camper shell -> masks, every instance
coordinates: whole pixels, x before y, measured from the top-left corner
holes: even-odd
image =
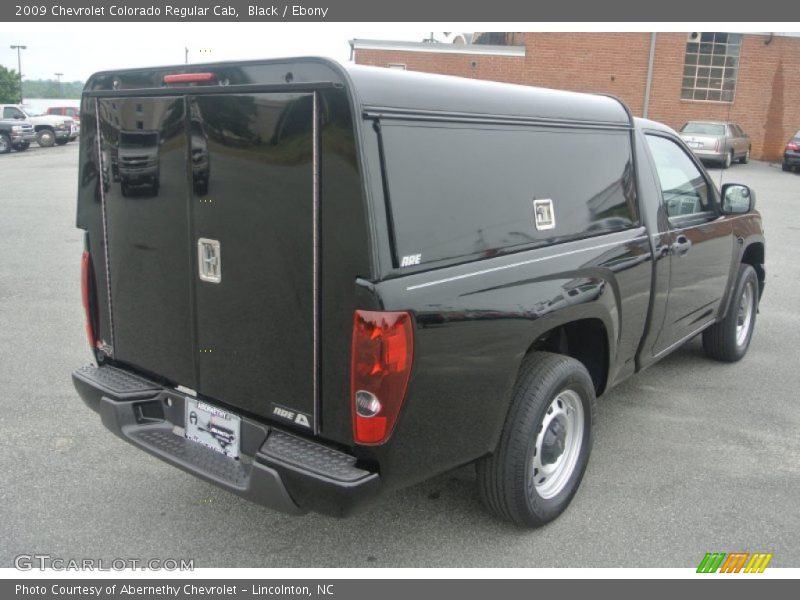
[[[87,82],[81,103],[80,172],[77,224],[85,232],[84,295],[94,362],[73,374],[80,396],[116,435],[174,465],[254,501],[292,514],[312,510],[340,516],[382,490],[400,488],[493,454],[501,443],[521,370],[532,351],[561,352],[583,365],[597,395],[724,317],[744,249],[754,244],[751,256],[763,288],[763,237],[757,212],[734,225],[746,244],[733,247],[733,225],[722,217],[719,192],[708,181],[719,216],[716,241],[698,249],[706,279],[699,296],[678,315],[670,314],[668,254],[676,235],[665,216],[652,158],[645,149],[645,133],[678,138],[668,127],[635,119],[616,98],[381,69],[342,66],[330,60],[312,58],[161,67],[97,73]],[[373,408],[370,395],[357,400],[359,327],[378,314],[388,315],[371,335],[383,336],[382,367],[402,370],[392,384],[401,398],[378,434],[359,411]],[[121,131],[156,131],[159,184],[146,193],[124,192],[110,172]],[[235,456],[189,435],[189,406],[231,419],[240,427]],[[237,429],[217,426],[215,430],[228,446]]]

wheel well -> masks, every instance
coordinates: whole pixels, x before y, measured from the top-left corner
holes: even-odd
[[[602,321],[594,318],[578,320],[556,327],[539,336],[529,349],[528,353],[536,351],[545,351],[569,356],[579,361],[585,366],[593,381],[596,393],[598,397],[605,390],[608,373],[608,337],[606,328]]]
[[[764,254],[764,245],[758,241],[749,245],[745,250],[742,259],[742,263],[751,265],[755,270],[758,277],[760,292],[763,292],[765,280],[765,274],[764,263],[765,259]]]

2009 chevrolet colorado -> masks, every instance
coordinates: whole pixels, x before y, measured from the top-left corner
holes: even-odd
[[[479,493],[492,513],[527,527],[543,524],[564,511],[580,484],[592,445],[595,398],[700,333],[708,356],[725,361],[739,360],[748,349],[765,280],[763,230],[752,189],[732,183],[718,189],[674,130],[633,116],[619,100],[604,97],[381,69],[343,67],[320,58],[196,65],[98,73],[89,80],[83,96],[77,225],[84,230],[83,293],[88,337],[97,362],[72,374],[78,393],[116,435],[161,459],[247,498],[293,514],[311,510],[340,515],[381,491],[404,487],[465,463],[477,462]],[[159,186],[146,195],[127,193],[106,173],[126,131],[157,131]],[[199,152],[215,163],[199,186],[191,158]]]

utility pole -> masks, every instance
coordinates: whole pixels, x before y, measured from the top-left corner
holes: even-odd
[[[15,49],[17,50],[18,58],[18,65],[19,85],[19,89],[20,99],[19,103],[22,104],[23,102],[22,74],[21,65],[21,50],[27,49],[27,46],[23,45],[10,45],[11,50]]]
[[[57,72],[53,74],[56,76],[58,84],[59,92],[59,96],[63,98],[63,91],[61,83],[61,78],[64,74],[60,72]]]

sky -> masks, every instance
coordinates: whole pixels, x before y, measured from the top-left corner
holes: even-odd
[[[445,39],[443,30],[454,32],[483,31],[674,31],[771,31],[788,29],[800,32],[800,24],[773,23],[429,23],[138,23],[0,23],[0,65],[17,70],[17,54],[9,45],[27,45],[22,54],[22,70],[25,79],[54,79],[56,72],[63,73],[62,81],[85,81],[94,71],[184,63],[184,48],[189,47],[189,63],[299,56],[321,55],[345,62],[350,58],[349,40],[354,38],[420,41],[434,33],[437,39]]]
[[[346,62],[350,56],[349,40],[354,38],[420,41],[431,34],[418,24],[403,25],[382,23],[376,24],[304,23],[172,23],[16,24],[0,23],[0,65],[17,70],[17,53],[9,45],[26,45],[27,49],[22,51],[22,71],[25,79],[55,79],[55,72],[63,73],[62,81],[86,80],[93,72],[108,69],[184,63],[184,48],[189,47],[189,62],[208,62],[228,60],[320,55]]]

